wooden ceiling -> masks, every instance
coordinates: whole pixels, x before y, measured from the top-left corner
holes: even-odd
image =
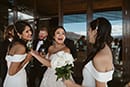
[[[43,16],[49,16],[47,17],[53,16],[57,16],[58,14],[58,8],[59,0],[8,0],[9,3],[14,3],[15,1],[16,6],[23,11],[24,9],[24,11],[27,10],[31,12],[36,15]],[[63,4],[63,10],[64,14],[82,13],[86,13],[87,9],[87,0],[62,0]],[[99,11],[110,10],[121,9],[122,5],[122,0],[93,0],[93,7],[94,11]],[[2,2],[2,1],[4,2],[5,0],[0,1]]]
[[[36,14],[43,16],[54,16],[58,15],[58,4],[59,0],[16,0],[17,6],[27,9],[30,9],[31,10]],[[86,13],[87,7],[87,0],[63,0],[63,8],[64,14],[82,13]],[[119,9],[122,7],[122,0],[93,0],[93,7],[94,11],[104,10],[108,10]]]

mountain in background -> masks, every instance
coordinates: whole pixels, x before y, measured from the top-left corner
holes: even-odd
[[[81,36],[82,35],[72,32],[67,32],[67,38],[71,39],[72,40],[78,40]]]

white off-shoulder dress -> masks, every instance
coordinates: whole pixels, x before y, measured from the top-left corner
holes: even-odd
[[[25,66],[28,64],[25,64],[23,68],[14,75],[10,76],[8,73],[8,71],[4,82],[4,87],[27,87],[27,79],[25,70]],[[26,57],[27,54],[18,54],[11,56],[12,55],[7,55],[6,58],[7,64],[9,69],[11,62],[19,62],[23,61]]]
[[[95,79],[96,80],[100,82],[105,82],[106,83],[106,87],[107,87],[107,82],[111,80],[112,80],[114,69],[114,67],[111,71],[105,72],[101,72],[97,71],[93,65],[92,61],[91,61],[89,62],[85,65],[85,66],[83,70],[83,79],[82,86],[85,87],[96,87],[95,83]]]
[[[54,74],[56,73],[55,69],[54,69],[50,67],[49,66],[45,73],[41,83],[40,87],[66,87],[66,86],[62,80],[56,80],[57,78],[58,77]],[[51,61],[55,58],[57,58],[59,54],[64,53],[64,51],[60,51],[56,53],[51,55],[49,58],[50,62]],[[69,55],[70,55],[72,54],[66,53],[64,54]],[[48,58],[48,55],[47,56]],[[71,79],[72,79],[72,78],[71,77]]]

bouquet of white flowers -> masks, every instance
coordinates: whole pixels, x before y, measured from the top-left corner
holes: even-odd
[[[73,61],[74,63],[74,60],[71,54],[67,53],[63,52],[65,51],[61,51],[56,54],[56,57],[53,58],[51,62],[51,67],[56,70],[56,73],[55,73],[57,76],[57,80],[61,78],[63,79],[67,79],[65,80],[70,79],[72,73],[72,69],[74,66]]]

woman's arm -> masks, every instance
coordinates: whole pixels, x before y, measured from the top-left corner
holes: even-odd
[[[9,68],[9,73],[8,71],[9,75],[15,75],[20,69],[21,71],[21,69],[25,64],[31,60],[32,56],[29,54],[27,54],[26,58],[21,62],[11,62],[11,64]],[[17,54],[24,54],[25,52],[25,47],[21,45],[18,45],[12,49],[15,51],[15,49],[15,48],[20,47],[20,49],[16,49],[16,52],[14,54],[14,55]]]
[[[106,87],[106,84],[103,82],[96,81],[96,87]]]
[[[64,83],[67,87],[83,87],[81,85],[77,84],[70,80],[65,80]]]
[[[43,56],[39,55],[40,54],[35,51],[31,50],[31,52],[30,52],[32,55],[33,56],[40,62],[44,65],[48,67],[51,67],[51,63],[49,59],[48,61],[48,58],[44,58],[46,57],[42,55]],[[56,49],[52,46],[50,46],[48,50],[48,57],[53,53],[55,53],[61,50]],[[69,48],[65,47],[67,48],[61,49],[64,51],[70,53],[70,52]]]
[[[44,65],[48,67],[52,67],[51,66],[50,60],[47,59],[42,57],[43,56],[41,56],[36,52],[32,50],[31,50],[30,54],[31,52],[32,55],[33,56],[40,62]]]
[[[20,69],[27,63],[31,60],[32,56],[31,54],[27,54],[27,55],[24,61],[22,61],[19,67]]]

